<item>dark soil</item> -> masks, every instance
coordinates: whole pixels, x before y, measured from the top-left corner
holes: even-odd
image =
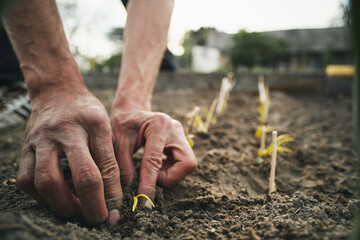
[[[134,213],[131,211],[132,197],[135,193],[136,184],[125,190],[122,218],[117,226],[111,227],[105,223],[95,227],[87,226],[81,216],[67,220],[60,219],[48,208],[41,207],[16,187],[14,181],[18,168],[22,141],[24,134],[24,125],[0,135],[0,181],[0,239],[194,239],[346,239],[351,232],[358,199],[355,189],[355,155],[353,149],[351,102],[350,97],[329,97],[316,94],[290,94],[273,91],[271,95],[271,104],[269,123],[280,133],[288,133],[295,138],[295,142],[286,145],[294,151],[290,153],[279,153],[276,180],[278,192],[268,195],[268,181],[270,169],[269,157],[262,164],[255,161],[259,141],[254,138],[254,132],[258,119],[256,93],[235,92],[231,96],[227,110],[217,118],[217,122],[211,126],[208,134],[196,134],[194,150],[199,163],[198,171],[192,174],[172,189],[157,188],[154,210],[149,210],[139,206]],[[183,122],[185,113],[192,110],[195,105],[209,106],[217,92],[209,90],[167,90],[154,94],[153,107],[155,111],[162,111]],[[113,90],[96,90],[95,93],[109,109],[114,94]],[[134,157],[135,161],[139,161],[141,154],[137,153]]]

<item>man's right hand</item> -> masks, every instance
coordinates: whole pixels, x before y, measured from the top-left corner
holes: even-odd
[[[106,111],[102,104],[90,93],[83,86],[76,89],[62,89],[58,88],[54,91],[49,91],[42,96],[32,99],[32,112],[26,128],[26,133],[17,181],[17,186],[40,203],[48,204],[57,214],[63,217],[71,217],[82,211],[85,220],[89,223],[98,223],[104,221],[109,215],[109,224],[116,224],[120,215],[119,210],[121,206],[122,192],[120,181],[119,169],[114,154],[110,122]],[[65,156],[67,157],[71,171],[74,185],[78,198],[73,195],[63,177],[59,164],[59,159]],[[107,206],[110,212],[108,213]]]

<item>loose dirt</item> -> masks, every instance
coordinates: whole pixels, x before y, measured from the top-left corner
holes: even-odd
[[[136,192],[136,183],[124,190],[124,203],[122,209],[122,218],[117,226],[111,227],[105,223],[95,227],[88,227],[81,216],[66,220],[60,219],[48,208],[39,205],[16,187],[14,181],[18,169],[22,142],[24,135],[24,125],[0,135],[0,197],[0,239],[195,239],[346,239],[351,232],[358,197],[355,191],[355,154],[353,150],[352,111],[351,98],[342,96],[332,97],[315,94],[294,94],[272,91],[270,115],[268,121],[280,134],[289,133],[296,141],[286,145],[294,151],[290,153],[278,153],[276,182],[278,192],[267,195],[270,167],[270,157],[261,163],[255,161],[259,141],[253,136],[258,120],[256,93],[233,92],[226,111],[217,118],[217,122],[211,126],[208,134],[196,134],[194,151],[199,163],[198,170],[171,189],[157,188],[155,203],[156,207],[152,211],[139,206],[135,212],[131,212],[132,198]],[[217,92],[207,89],[198,90],[167,90],[155,93],[153,101],[153,110],[164,112],[185,123],[184,114],[189,111],[196,105],[208,107]],[[109,110],[114,95],[113,90],[96,90],[95,93]],[[139,167],[141,152],[134,154],[134,160]],[[271,133],[266,140],[269,144]]]

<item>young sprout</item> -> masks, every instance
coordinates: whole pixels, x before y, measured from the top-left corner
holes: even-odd
[[[277,146],[276,149],[277,152],[292,152],[291,148],[283,147],[281,145],[287,142],[291,142],[294,141],[294,137],[293,139],[289,134],[283,134],[279,136],[276,139]],[[259,152],[261,151],[259,148],[258,155],[261,154],[265,157],[272,155],[272,153],[274,148],[272,142],[263,152]]]
[[[261,138],[262,134],[262,127],[265,127],[265,132],[268,133],[273,131],[273,128],[271,126],[267,125],[267,126],[264,124],[259,124],[256,129],[255,133],[255,137],[257,138]]]
[[[266,128],[263,124],[261,127],[261,135],[260,148],[258,152],[258,157],[256,159],[257,162],[259,163],[263,162],[264,158],[263,160],[262,155],[263,153],[265,148],[266,132]]]
[[[199,132],[207,132],[207,130],[204,123],[202,119],[199,115],[197,115],[194,120],[193,127]]]
[[[274,146],[273,149],[272,153],[271,166],[269,184],[269,194],[276,191],[275,176],[276,171],[276,167],[277,147],[277,131],[273,131],[272,134],[272,145]]]
[[[188,134],[190,135],[186,135],[186,138],[191,148],[193,148],[194,145],[193,136],[192,134]]]
[[[269,87],[265,87],[263,80],[263,78],[260,78],[259,81],[258,85],[259,91],[259,101],[260,103],[257,109],[260,115],[260,122],[261,124],[265,124],[267,120],[269,108],[270,108],[270,104]]]
[[[154,208],[155,206],[149,197],[144,194],[140,194],[138,195],[133,197],[134,202],[133,203],[132,211],[134,212],[136,208],[138,202],[138,198],[141,197],[145,197],[150,203]]]
[[[227,101],[230,93],[234,86],[233,82],[232,84],[232,79],[233,75],[232,73],[228,73],[227,77],[224,77],[222,80],[221,86],[218,99],[219,99],[215,110],[216,114],[221,114],[226,109],[227,105]]]
[[[185,135],[186,133],[186,136],[190,135],[192,130],[193,124],[194,126],[195,119],[198,115],[200,111],[200,107],[196,106],[195,106],[193,111],[186,114],[185,117],[188,121],[189,125],[188,130],[187,128]]]
[[[205,133],[207,133],[209,127],[211,122],[212,122],[213,118],[213,117],[215,110],[218,100],[218,98],[215,98],[212,103],[211,105],[208,113],[207,116],[205,123]]]
[[[264,86],[264,76],[260,74],[258,82],[259,96],[259,103],[260,103],[257,108],[258,111],[260,115],[260,122],[257,128],[256,127],[255,136],[256,138],[260,138],[262,134],[262,126],[265,125],[266,127],[266,132],[270,132],[273,130],[271,126],[266,126],[270,104],[269,88]]]

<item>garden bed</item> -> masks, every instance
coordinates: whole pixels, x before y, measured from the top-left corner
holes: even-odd
[[[290,153],[278,153],[276,183],[278,192],[267,195],[270,169],[270,157],[260,164],[255,161],[259,142],[253,135],[258,122],[257,103],[257,93],[233,92],[226,110],[210,128],[208,133],[196,134],[194,151],[199,163],[198,170],[173,188],[167,189],[157,188],[155,203],[155,207],[152,211],[139,206],[135,212],[131,212],[132,198],[135,193],[136,185],[124,190],[124,202],[121,220],[117,226],[111,227],[105,224],[95,227],[87,227],[81,216],[67,221],[60,219],[48,208],[42,208],[18,189],[11,179],[16,178],[24,130],[24,126],[0,135],[0,181],[0,239],[7,239],[156,239],[199,239],[203,238],[218,239],[234,238],[241,239],[268,239],[272,238],[289,239],[346,239],[350,234],[358,197],[355,192],[356,177],[355,172],[355,155],[353,150],[352,111],[351,99],[347,97],[329,97],[317,94],[286,93],[277,91],[270,91],[271,105],[268,123],[280,133],[289,133],[296,141],[286,145],[294,151]],[[208,107],[218,92],[207,89],[192,89],[173,90],[169,89],[154,93],[153,110],[164,112],[184,123],[184,115],[196,105]],[[114,96],[114,90],[104,89],[93,91],[108,109]],[[134,155],[134,161],[139,162],[142,154],[138,153]]]

